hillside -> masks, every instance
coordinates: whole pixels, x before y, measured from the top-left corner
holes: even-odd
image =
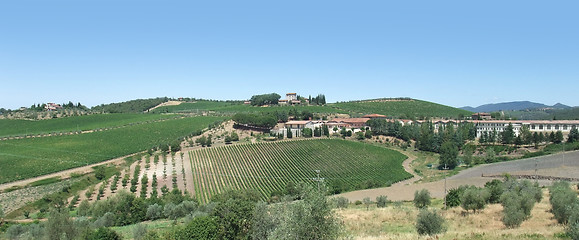
[[[189,152],[192,165],[192,171],[195,182],[195,195],[203,202],[207,202],[211,196],[227,189],[256,189],[266,198],[276,191],[282,192],[287,183],[312,182],[316,175],[316,170],[320,170],[320,177],[336,192],[372,187],[385,186],[412,176],[403,169],[401,163],[407,157],[400,153],[387,149],[362,143],[335,139],[325,139],[323,140],[304,140],[235,145],[213,148],[206,148]]]
[[[508,111],[518,111],[522,110],[541,109],[549,108],[556,109],[566,109],[571,107],[558,103],[552,106],[544,105],[546,104],[532,102],[528,101],[514,101],[512,102],[507,102],[491,104],[487,104],[479,106],[474,108],[469,106],[460,108],[462,109],[474,112],[485,112]]]
[[[329,106],[352,113],[365,114],[377,113],[396,118],[416,118],[423,119],[429,117],[454,118],[462,116],[470,116],[472,112],[447,106],[425,101],[413,99],[377,99],[375,100],[369,100],[337,103],[327,105]]]
[[[223,119],[216,117],[195,117],[193,118],[183,118],[164,121],[133,125],[114,129],[83,134],[7,140],[0,141],[0,184],[56,172],[71,168],[92,164],[146,150],[163,144],[167,144],[178,139],[188,136],[205,128],[214,121]]]
[[[143,112],[169,100],[166,96],[162,98],[139,99],[118,103],[102,104],[98,106],[91,108],[91,110],[99,112],[112,113],[138,113]]]

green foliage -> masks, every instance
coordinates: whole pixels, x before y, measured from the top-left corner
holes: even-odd
[[[503,182],[497,179],[493,179],[492,181],[485,183],[484,187],[489,190],[489,197],[488,202],[491,203],[497,203],[501,202],[501,195],[503,194],[504,190],[503,186]]]
[[[85,236],[84,239],[89,240],[120,240],[122,239],[120,235],[118,234],[113,230],[109,228],[108,228],[103,227],[99,228],[95,231]]]
[[[0,183],[15,181],[60,171],[71,168],[83,166],[146,150],[162,142],[167,142],[187,136],[194,132],[202,129],[209,123],[222,118],[212,117],[194,117],[130,126],[106,131],[75,135],[23,139],[0,141],[0,152],[5,153],[0,156]],[[29,168],[35,165],[42,165],[42,168]]]
[[[480,210],[484,209],[485,206],[488,199],[490,195],[487,189],[474,187],[473,185],[465,190],[461,196],[461,205],[465,210],[470,211],[468,210],[473,210],[473,212],[476,212],[476,210]]]
[[[577,203],[577,195],[570,187],[569,182],[556,182],[549,188],[550,192],[550,200],[552,207],[551,211],[554,215],[557,221],[562,224],[566,224],[568,221],[571,214],[569,207]]]
[[[341,226],[338,219],[333,212],[331,201],[323,194],[324,190],[320,191],[308,185],[302,185],[299,188],[303,190],[299,193],[302,197],[302,201],[284,202],[267,206],[258,204],[252,218],[253,226],[256,226],[252,233],[253,239],[337,239]]]
[[[370,113],[384,114],[396,118],[405,118],[409,119],[418,118],[422,119],[430,117],[457,118],[460,114],[465,115],[471,115],[471,112],[464,110],[429,102],[413,99],[395,99],[392,101],[389,99],[377,99],[375,100],[345,102],[327,105],[343,110],[357,113],[372,114]]]
[[[61,133],[94,130],[139,124],[143,124],[149,121],[153,121],[165,119],[175,118],[175,116],[163,115],[141,114],[94,114],[89,115],[61,118],[34,121],[26,120],[0,119],[0,137],[34,135],[56,133]]]
[[[454,169],[457,165],[458,167],[458,148],[451,142],[445,142],[441,147],[440,152],[440,156],[439,167],[447,167],[450,169]]]
[[[337,197],[336,199],[335,197],[336,205],[339,208],[347,208],[350,202],[349,199],[348,199],[344,197]]]
[[[252,106],[260,106],[267,105],[278,104],[278,102],[281,97],[279,94],[275,93],[271,93],[269,94],[255,95],[251,97],[250,101]]]
[[[572,239],[575,240],[579,239],[579,201],[575,201],[574,205],[570,206],[568,210],[571,214],[567,225],[565,229],[566,234]]]
[[[383,195],[379,195],[381,196],[376,197],[376,203],[378,208],[382,208],[386,207],[386,205],[388,202],[387,196]]]
[[[218,234],[221,230],[217,221],[215,217],[201,216],[197,216],[183,227],[176,230],[175,235],[175,239],[178,240],[201,239],[207,240],[220,239]]]
[[[229,191],[213,199],[218,203],[213,210],[212,215],[216,220],[221,230],[219,233],[221,239],[243,239],[248,237],[253,222],[251,221],[257,197],[252,193],[247,194],[241,191]]]
[[[166,96],[165,98],[143,99],[139,99],[118,103],[114,103],[103,105],[96,106],[91,109],[94,111],[110,113],[140,113],[145,111],[169,100]]]
[[[461,197],[464,192],[468,187],[469,186],[463,185],[456,188],[450,189],[446,195],[447,207],[456,207],[461,205]]]
[[[304,128],[302,131],[302,136],[307,138],[311,138],[312,136],[312,129],[308,128]]]
[[[283,191],[289,182],[299,182],[316,176],[312,168],[321,170],[320,174],[331,187],[338,186],[338,191],[380,186],[405,179],[412,176],[402,168],[401,163],[407,157],[397,152],[380,147],[358,142],[354,142],[335,139],[318,139],[303,141],[266,142],[251,144],[242,144],[210,149],[202,149],[191,151],[189,155],[194,166],[192,170],[194,174],[203,173],[195,177],[196,195],[201,202],[206,203],[210,197],[227,189],[252,188],[258,190],[264,199],[268,199],[273,191]]]
[[[570,131],[568,135],[567,142],[570,143],[579,142],[579,130],[574,126],[573,126]]]
[[[277,123],[277,119],[269,114],[247,113],[236,113],[232,118],[234,122],[238,125],[255,127],[262,128],[270,129],[274,127]]]
[[[430,205],[431,203],[431,198],[429,190],[423,189],[419,191],[417,189],[414,194],[414,198],[413,202],[416,207],[419,208],[424,208]]]
[[[72,223],[72,221],[69,215],[68,209],[64,208],[53,208],[50,212],[48,219],[45,225],[46,232],[45,232],[47,239],[74,239],[77,234]]]
[[[435,211],[431,211],[424,209],[420,211],[417,217],[416,230],[421,235],[435,235],[446,231],[445,224],[445,219]]]
[[[501,196],[501,203],[503,207],[503,216],[502,220],[504,224],[507,228],[516,228],[520,226],[520,225],[527,217],[521,205],[523,199],[520,195],[515,192],[507,192]]]

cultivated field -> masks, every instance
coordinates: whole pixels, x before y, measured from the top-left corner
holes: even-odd
[[[153,112],[165,113],[163,112],[180,113],[200,113],[209,111],[228,114],[254,112],[268,112],[283,111],[287,112],[291,109],[295,109],[299,111],[307,110],[313,113],[347,113],[346,111],[334,108],[329,105],[324,106],[310,105],[305,105],[287,106],[279,105],[268,107],[258,107],[239,103],[231,102],[198,101],[194,102],[188,102],[173,106],[167,106],[156,108]]]
[[[116,127],[148,122],[162,119],[175,118],[175,116],[170,115],[136,114],[94,114],[90,115],[61,118],[35,121],[31,120],[18,120],[0,119],[0,138],[12,136],[30,136],[66,132],[88,131],[93,130]]]
[[[195,194],[203,202],[207,202],[211,196],[227,189],[256,189],[265,197],[269,197],[273,191],[282,191],[288,182],[313,182],[317,176],[315,170],[320,170],[320,175],[329,186],[338,186],[348,189],[359,189],[364,182],[373,181],[383,184],[390,184],[411,177],[409,173],[405,172],[401,165],[406,156],[392,150],[356,142],[332,139],[307,140],[255,143],[202,149],[189,152],[192,165],[193,178],[195,182]]]
[[[21,139],[0,141],[0,183],[4,183],[33,177],[99,162],[147,150],[160,144],[165,144],[206,128],[209,124],[222,119],[217,117],[195,117],[191,118],[183,118],[145,124],[141,124],[105,131],[99,131],[86,134]]]
[[[329,106],[346,111],[355,113],[368,114],[372,113],[383,114],[392,117],[415,118],[430,117],[451,117],[456,118],[461,114],[465,116],[470,116],[471,112],[464,110],[425,101],[412,99],[412,100],[389,101],[387,100],[372,100],[352,102],[346,102],[331,104]]]

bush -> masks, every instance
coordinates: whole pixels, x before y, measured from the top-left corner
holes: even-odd
[[[146,215],[148,219],[153,220],[159,219],[163,217],[163,206],[160,205],[156,203],[152,205],[149,205],[147,211]]]
[[[335,197],[336,205],[339,208],[347,208],[349,204],[349,200],[347,198],[343,197],[337,197],[336,199]]]
[[[575,240],[579,239],[579,201],[576,201],[574,205],[569,209],[571,211],[571,215],[570,215],[568,224],[566,228],[566,233],[571,239]]]
[[[485,209],[484,208],[488,200],[490,195],[487,189],[483,189],[472,186],[465,190],[461,196],[461,205],[466,211],[473,210],[474,213],[477,210]]]
[[[388,201],[387,196],[381,195],[376,198],[376,203],[378,208],[382,208],[386,207],[386,205]]]
[[[503,184],[503,182],[497,179],[492,180],[492,181],[485,183],[484,187],[489,190],[489,197],[488,202],[491,203],[498,203],[502,200],[500,198],[504,191]]]
[[[551,195],[550,196],[550,200],[552,207],[551,213],[552,212],[559,223],[563,224],[567,223],[571,214],[569,210],[569,206],[571,206],[578,201],[577,199],[577,195],[570,187],[569,182],[556,182],[551,186],[550,191]]]
[[[445,219],[440,215],[434,211],[425,210],[421,210],[417,218],[416,228],[417,232],[421,235],[434,235],[446,231],[445,226],[444,228],[445,223]]]
[[[457,188],[450,189],[446,197],[447,205],[447,207],[456,207],[461,205],[461,197],[467,186],[463,185],[464,186],[460,186]]]
[[[431,204],[431,198],[429,190],[423,189],[419,191],[417,191],[415,192],[414,197],[414,201],[413,199],[414,205],[418,208],[424,208]]]
[[[504,224],[507,228],[515,228],[520,226],[522,222],[527,218],[524,211],[521,207],[521,203],[522,197],[518,194],[514,192],[507,192],[501,196],[501,200],[503,208],[503,216],[502,220]]]
[[[94,232],[86,235],[84,239],[91,240],[104,240],[102,239],[111,240],[120,240],[122,239],[115,231],[108,228],[100,228]]]

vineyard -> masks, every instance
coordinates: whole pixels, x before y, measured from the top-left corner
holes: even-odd
[[[313,183],[316,177],[316,170],[320,170],[320,177],[331,187],[352,190],[365,188],[369,182],[384,186],[411,177],[409,173],[405,172],[401,164],[407,156],[395,151],[362,143],[335,139],[325,139],[323,140],[305,140],[274,142],[265,142],[253,144],[244,144],[196,150],[189,152],[193,174],[195,194],[201,202],[208,202],[213,195],[228,189],[256,189],[265,197],[269,197],[272,192],[283,190],[287,183],[309,182]]]
[[[260,107],[231,102],[198,101],[193,103],[184,103],[174,106],[159,107],[153,111],[162,113],[166,112],[177,113],[197,113],[205,111],[212,111],[225,114],[257,112],[268,112],[283,111],[287,112],[291,109],[295,109],[298,111],[302,111],[306,110],[313,113],[347,113],[345,111],[328,106],[305,105],[289,106],[288,105],[282,106]]]
[[[35,121],[27,120],[16,120],[0,119],[0,137],[13,136],[35,135],[59,132],[83,131],[122,126],[176,117],[171,115],[135,114],[96,114],[90,115],[53,119]]]
[[[414,117],[418,118],[431,117],[449,117],[456,118],[461,114],[465,116],[470,116],[471,112],[464,110],[443,105],[420,100],[412,99],[395,101],[381,100],[373,100],[350,102],[346,102],[331,104],[331,106],[346,111],[364,114],[369,114],[373,113],[380,114],[384,114],[390,117],[406,118],[410,118]]]
[[[84,134],[59,136],[40,138],[34,138],[0,141],[0,183],[4,183],[29,178],[95,163],[143,151],[161,144],[166,144],[170,142],[202,130],[215,121],[223,119],[216,117],[194,117],[190,118],[173,119],[165,121],[134,125],[107,131],[100,131]]]

